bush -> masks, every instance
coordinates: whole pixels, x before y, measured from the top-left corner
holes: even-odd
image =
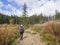
[[[49,22],[42,24],[36,24],[33,26],[33,30],[34,30],[40,33],[40,36],[42,36],[42,38],[46,43],[47,41],[47,45],[60,45],[60,22],[56,21],[49,21]]]
[[[16,38],[18,38],[19,34],[19,32],[16,25],[2,25],[4,26],[0,26],[0,45],[11,45]]]

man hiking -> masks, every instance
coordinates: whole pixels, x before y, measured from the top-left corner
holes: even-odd
[[[23,25],[21,25],[19,26],[20,34],[20,39],[23,40],[23,37],[24,29]]]

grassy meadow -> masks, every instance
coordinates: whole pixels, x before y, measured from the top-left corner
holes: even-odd
[[[38,32],[39,33],[42,40],[42,41],[46,42],[47,45],[60,45],[60,22],[58,21],[48,21],[50,22],[46,22],[42,24],[35,24],[31,26],[30,26],[32,30]],[[16,39],[20,36],[19,35],[18,25],[11,25],[3,24],[1,25],[0,26],[0,45],[13,45],[13,43],[15,40]],[[25,25],[24,27],[26,27]]]
[[[43,24],[35,24],[31,29],[35,31],[39,32],[40,35],[43,41],[47,43],[47,45],[60,45],[60,22],[58,21],[51,21],[47,22]]]

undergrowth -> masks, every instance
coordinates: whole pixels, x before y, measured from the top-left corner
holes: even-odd
[[[39,34],[40,32],[40,36],[43,38],[41,39],[47,43],[47,45],[60,45],[60,23],[58,22],[50,22],[45,25],[42,26],[44,27],[38,26],[41,24],[33,26],[31,29],[38,32]]]

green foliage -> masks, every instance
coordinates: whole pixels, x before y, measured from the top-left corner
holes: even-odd
[[[23,16],[25,18],[27,15],[27,7],[26,3],[24,3],[23,10],[22,18]]]
[[[13,16],[12,14],[11,16],[5,15],[0,13],[0,24],[11,24],[9,23],[16,24],[22,24],[28,26],[30,24],[36,24],[40,23],[41,24],[47,21],[55,19],[56,20],[60,20],[60,12],[56,11],[56,14],[53,16],[48,16],[50,17],[46,16],[42,16],[44,15],[42,13],[37,15],[38,14],[31,15],[33,16],[28,17],[27,12],[27,5],[25,4],[24,3],[23,8],[22,16],[19,17],[15,15]],[[13,21],[12,22],[12,20],[13,20]]]
[[[9,21],[11,25],[12,23],[13,25],[13,19],[12,19]]]
[[[55,18],[56,20],[60,20],[60,12],[59,12],[56,10]]]
[[[5,23],[9,24],[9,19],[10,17],[6,15],[0,13],[0,24],[4,24]]]
[[[24,2],[23,11],[21,19],[21,24],[28,26],[29,22],[29,18],[27,14],[27,6]]]

